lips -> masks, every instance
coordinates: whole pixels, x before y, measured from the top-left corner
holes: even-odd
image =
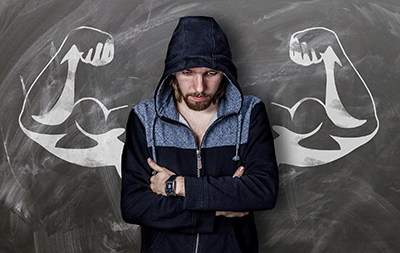
[[[199,96],[201,97],[197,96],[189,96],[191,99],[197,102],[202,102],[208,99],[208,96]]]

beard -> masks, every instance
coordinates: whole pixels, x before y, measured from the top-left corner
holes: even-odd
[[[183,100],[188,108],[195,111],[202,111],[210,107],[211,103],[216,104],[218,103],[225,92],[227,80],[226,78],[223,78],[220,83],[218,89],[215,93],[202,93],[204,92],[198,93],[195,92],[191,93],[183,94],[179,86],[179,84],[176,78],[173,78],[170,82],[170,84],[173,88],[173,95],[175,103],[181,103]],[[195,101],[189,98],[190,96],[199,98],[206,97],[203,101]]]
[[[215,94],[212,96],[208,94],[200,93],[189,93],[191,94],[182,95],[183,98],[185,103],[189,109],[196,111],[202,111],[208,108],[214,100]],[[189,99],[190,96],[199,97],[206,97],[206,99],[202,101],[194,101]]]

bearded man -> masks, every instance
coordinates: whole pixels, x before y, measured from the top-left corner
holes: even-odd
[[[154,99],[144,101],[135,106],[130,114],[126,130],[127,137],[122,158],[122,186],[121,205],[122,217],[127,223],[139,224],[141,228],[142,252],[197,252],[258,252],[258,242],[253,211],[270,209],[275,206],[279,182],[272,136],[264,103],[254,96],[244,96],[238,83],[236,67],[233,63],[227,38],[215,19],[208,17],[182,17],[170,41],[166,58],[164,72],[156,90]]]

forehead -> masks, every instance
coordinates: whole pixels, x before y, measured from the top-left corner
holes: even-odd
[[[214,71],[219,72],[219,71],[212,69],[211,69],[207,67],[196,67],[192,68],[189,68],[181,71],[189,71],[197,73],[203,73],[211,71]]]

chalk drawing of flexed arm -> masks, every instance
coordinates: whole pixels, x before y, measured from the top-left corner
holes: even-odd
[[[75,91],[76,73],[79,62],[90,64],[96,67],[106,65],[112,61],[114,57],[114,46],[113,37],[107,33],[91,27],[81,27],[76,29],[82,31],[89,30],[97,32],[105,35],[106,39],[104,43],[98,42],[93,55],[93,48],[90,48],[84,57],[84,53],[74,43],[70,48],[61,61],[61,64],[66,63],[68,64],[68,69],[65,84],[61,94],[56,103],[49,111],[41,115],[33,115],[32,117],[38,122],[48,125],[58,125],[64,122],[71,114],[75,106]],[[59,50],[54,56],[53,59],[59,56],[60,51],[63,47],[69,36],[67,36],[64,41]],[[33,83],[32,88],[39,79],[42,73],[46,70],[47,65]],[[99,100],[99,105],[102,104]]]
[[[330,137],[337,142],[340,148],[337,150],[332,150],[314,149],[302,146],[300,141],[317,133],[322,128],[322,123],[309,133],[303,134],[294,132],[283,126],[276,125],[272,127],[279,135],[275,140],[278,162],[284,164],[288,164],[301,167],[315,166],[328,163],[343,157],[372,139],[379,129],[379,121],[377,116],[375,103],[371,93],[365,82],[346,54],[342,46],[338,37],[334,31],[323,27],[315,27],[302,30],[297,32],[292,35],[290,40],[289,55],[291,60],[297,64],[306,67],[311,67],[318,64],[324,64],[326,79],[326,87],[325,100],[323,101],[313,97],[304,97],[290,107],[276,103],[272,103],[287,110],[293,118],[297,110],[302,103],[310,100],[319,103],[324,109],[331,122],[339,128],[351,130],[361,127],[368,122],[366,119],[359,119],[350,114],[346,109],[339,94],[337,87],[338,75],[346,76],[349,71],[356,74],[351,76],[358,80],[349,84],[361,84],[369,97],[369,103],[373,110],[373,116],[368,118],[375,120],[376,128],[369,133],[361,136],[344,137],[332,134]]]
[[[51,67],[58,58],[62,57],[60,65],[67,64],[67,70],[64,84],[59,94],[54,94],[46,110],[42,111],[37,115],[31,115],[31,118],[39,125],[54,127],[63,124],[71,115],[75,107],[80,103],[84,101],[91,101],[97,104],[103,113],[106,120],[109,114],[113,111],[126,107],[125,106],[109,109],[99,100],[93,97],[86,97],[76,100],[75,93],[76,78],[78,65],[83,63],[95,67],[104,66],[110,63],[114,57],[114,39],[110,34],[92,27],[82,26],[71,31],[65,38],[57,51],[33,82],[26,94],[19,118],[19,124],[21,128],[26,135],[51,153],[60,158],[71,163],[88,167],[115,166],[120,175],[120,157],[123,147],[123,143],[117,138],[124,132],[124,128],[116,128],[102,134],[91,134],[87,132],[75,121],[76,126],[81,133],[97,143],[94,147],[84,148],[66,148],[58,147],[57,144],[66,134],[45,133],[35,130],[29,129],[23,123],[23,114],[29,112],[27,109],[28,104],[38,103],[37,99],[29,100],[29,96],[35,86],[43,85],[41,81],[45,72],[49,72]],[[70,43],[70,36],[74,35],[79,40],[79,35],[89,34],[89,43]]]

